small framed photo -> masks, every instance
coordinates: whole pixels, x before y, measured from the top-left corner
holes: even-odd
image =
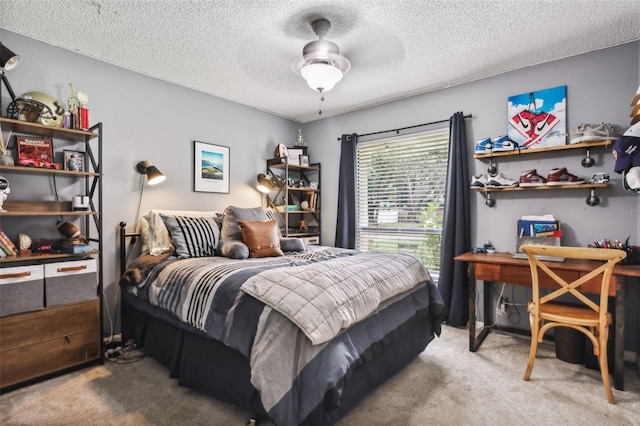
[[[64,169],[69,171],[84,172],[86,171],[85,164],[85,156],[84,152],[75,151],[69,150],[64,150]]]
[[[230,147],[194,141],[194,192],[203,192],[229,193],[230,189]]]
[[[290,165],[301,165],[300,161],[300,157],[304,155],[304,153],[303,149],[297,148],[288,148],[288,161]]]
[[[300,166],[309,167],[310,163],[309,156],[307,155],[300,155],[299,158]]]

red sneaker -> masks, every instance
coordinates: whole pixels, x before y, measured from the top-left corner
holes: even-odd
[[[547,177],[547,185],[550,186],[564,185],[581,184],[585,182],[585,178],[580,178],[575,175],[568,173],[567,168],[553,168],[549,173]]]
[[[520,175],[519,182],[519,187],[529,187],[546,185],[548,180],[538,174],[536,169],[531,170],[525,171]]]

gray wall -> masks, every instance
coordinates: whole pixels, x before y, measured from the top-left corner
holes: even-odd
[[[328,195],[337,192],[339,144],[337,138],[343,133],[366,133],[446,119],[458,110],[474,116],[467,121],[470,174],[486,173],[487,162],[472,159],[474,142],[485,137],[495,137],[507,132],[507,98],[511,95],[562,85],[567,85],[567,130],[573,130],[581,123],[612,123],[620,132],[629,127],[629,101],[639,85],[639,43],[635,42],[512,72],[438,91],[311,123],[304,127],[306,141],[311,141],[312,160],[323,162],[323,243],[333,242],[336,211],[336,198]],[[522,215],[551,213],[562,222],[565,233],[562,244],[584,246],[596,240],[607,238],[623,239],[630,235],[632,243],[639,244],[640,196],[622,189],[620,175],[613,173],[613,159],[610,148],[592,149],[591,155],[597,160],[595,166],[587,169],[580,166],[585,151],[577,150],[541,155],[528,155],[508,161],[498,160],[499,171],[517,180],[521,171],[536,167],[543,176],[553,167],[566,166],[570,172],[589,178],[595,172],[608,172],[615,183],[614,187],[596,192],[601,198],[600,206],[590,207],[584,202],[590,192],[585,189],[499,193],[496,207],[488,208],[481,194],[471,193],[472,243],[475,247],[490,240],[500,251],[514,251],[516,247],[516,222]],[[519,315],[512,315],[510,319],[498,318],[501,324],[524,329],[528,328],[525,304],[529,297],[530,289],[518,286],[506,286],[506,296],[520,304]],[[638,285],[632,285],[627,305],[627,348],[635,348],[638,334]],[[493,299],[497,298],[499,287],[494,290]]]
[[[155,79],[0,29],[0,39],[22,58],[21,65],[6,74],[17,96],[32,89],[50,94],[65,104],[70,93],[69,82],[74,83],[77,89],[88,92],[91,123],[104,123],[103,169],[104,197],[103,221],[104,229],[104,271],[106,299],[112,313],[115,305],[116,278],[118,271],[116,252],[117,227],[120,221],[126,221],[130,230],[135,228],[141,174],[136,173],[135,166],[141,160],[150,160],[168,177],[162,184],[145,187],[140,211],[142,215],[151,208],[202,210],[222,210],[230,204],[245,207],[261,205],[260,193],[255,190],[256,174],[265,170],[265,159],[272,156],[277,143],[293,144],[297,134],[298,124],[255,109]],[[230,146],[230,194],[198,193],[192,191],[193,140]],[[54,217],[49,225],[27,231],[34,237],[43,237],[48,232],[57,237]],[[53,190],[39,179],[37,184],[25,189],[53,199]],[[10,199],[27,199],[32,195],[20,195],[21,189],[16,185]],[[3,108],[11,101],[3,86]]]
[[[92,122],[101,121],[105,124],[104,169],[105,284],[108,303],[113,312],[117,269],[116,258],[116,227],[121,220],[128,221],[132,230],[137,210],[140,177],[133,168],[138,161],[149,158],[169,177],[161,185],[145,188],[141,209],[142,214],[151,208],[222,209],[228,205],[253,206],[261,203],[260,195],[254,190],[255,174],[264,170],[264,160],[271,156],[276,143],[292,144],[300,126],[308,144],[311,162],[322,162],[323,245],[331,245],[334,240],[340,146],[337,138],[343,133],[365,133],[449,118],[457,110],[474,116],[467,121],[470,174],[485,173],[487,163],[472,158],[474,140],[489,136],[494,137],[506,133],[506,105],[508,96],[560,85],[567,85],[568,131],[583,123],[612,122],[620,131],[628,128],[629,100],[639,85],[640,73],[639,43],[635,42],[516,71],[434,92],[310,123],[304,126],[257,110],[125,70],[0,29],[0,39],[23,57],[23,64],[7,74],[17,94],[30,90],[46,92],[65,102],[69,94],[68,81],[89,94]],[[552,213],[563,222],[565,233],[564,244],[586,245],[597,239],[635,237],[636,245],[640,239],[639,214],[640,196],[621,190],[620,177],[612,172],[613,162],[610,149],[594,149],[592,154],[597,160],[595,167],[586,170],[579,165],[584,153],[578,150],[550,155],[531,155],[508,162],[498,161],[500,171],[516,179],[522,170],[537,168],[542,175],[553,167],[566,165],[570,172],[587,177],[598,171],[609,172],[616,185],[612,188],[596,192],[602,198],[599,207],[589,207],[584,203],[589,191],[582,189],[498,194],[496,208],[485,207],[483,196],[472,192],[472,243],[477,246],[489,240],[501,251],[513,251],[516,247],[515,233],[516,221],[523,214]],[[231,147],[231,194],[193,193],[191,177],[193,139]],[[627,347],[634,347],[638,333],[638,286],[633,286],[627,312]],[[514,301],[524,304],[528,298],[527,288],[513,288]],[[524,309],[520,308],[522,319],[515,326],[527,328]],[[8,100],[3,90],[5,107]]]

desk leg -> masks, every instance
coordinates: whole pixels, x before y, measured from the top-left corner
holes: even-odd
[[[468,268],[469,296],[469,351],[474,352],[478,349],[490,331],[491,327],[484,326],[476,338],[476,291],[475,268],[475,263],[469,263]],[[483,281],[485,308],[484,306],[485,318],[484,317],[485,324],[488,319],[487,313],[488,309],[487,299],[490,297],[487,295],[488,287],[486,281]]]
[[[624,390],[624,333],[625,311],[625,303],[626,277],[622,276],[618,276],[616,279],[615,315],[615,350],[614,385],[615,389]]]

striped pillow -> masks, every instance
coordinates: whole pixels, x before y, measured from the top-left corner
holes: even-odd
[[[171,237],[177,256],[181,258],[201,257],[214,256],[220,237],[220,231],[216,223],[212,217],[194,217],[174,215],[166,215],[161,213],[160,215]]]

